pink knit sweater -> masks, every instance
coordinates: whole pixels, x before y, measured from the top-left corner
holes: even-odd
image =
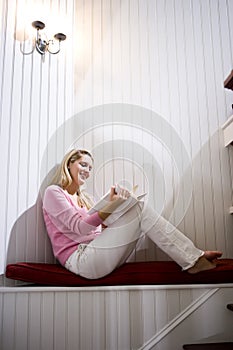
[[[50,238],[54,254],[61,264],[64,266],[69,257],[77,248],[80,243],[88,243],[94,239],[97,235],[101,233],[101,226],[102,221],[97,212],[91,215],[88,214],[86,209],[76,206],[66,191],[56,185],[51,185],[46,189],[43,200],[43,210],[44,218],[48,234]]]

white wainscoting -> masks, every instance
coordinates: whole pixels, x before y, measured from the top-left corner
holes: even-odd
[[[16,288],[1,288],[0,293],[0,346],[1,350],[20,350],[24,349],[33,350],[94,350],[131,350],[129,349],[181,350],[183,344],[213,341],[232,341],[232,321],[233,315],[226,307],[227,303],[232,302],[233,285],[197,286],[146,286],[83,288],[26,287]]]

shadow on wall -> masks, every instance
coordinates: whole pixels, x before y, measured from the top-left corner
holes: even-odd
[[[44,222],[42,208],[42,197],[43,193],[51,178],[54,173],[55,167],[49,173],[45,179],[42,184],[35,204],[27,210],[18,218],[13,227],[11,231],[10,236],[8,247],[6,263],[7,264],[26,261],[27,262],[50,263],[55,263],[56,261],[53,255],[52,249],[49,238],[47,234],[46,228]]]
[[[180,180],[179,189],[181,193],[181,197],[185,197],[190,187],[192,188],[190,200],[189,204],[186,208],[182,208],[182,199],[181,206],[176,206],[169,220],[182,231],[201,249],[221,250],[224,257],[229,258],[233,257],[233,238],[232,234],[233,216],[229,214],[229,208],[232,204],[232,195],[231,191],[232,185],[232,180],[230,174],[230,160],[231,156],[228,151],[224,146],[222,132],[221,128],[215,132],[199,150],[192,160],[191,168],[186,170]],[[168,208],[174,207],[174,203],[170,202]],[[182,221],[176,221],[176,217],[182,217]],[[183,214],[183,218],[179,213],[180,208]],[[191,175],[186,173],[191,171]]]

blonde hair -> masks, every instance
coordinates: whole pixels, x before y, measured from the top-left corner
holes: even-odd
[[[74,163],[75,161],[80,159],[84,155],[88,155],[94,162],[93,157],[89,151],[82,149],[79,150],[73,149],[66,154],[57,169],[52,179],[51,184],[59,185],[62,189],[66,189],[71,185],[72,181],[73,181],[69,171],[69,167],[70,163]],[[93,205],[93,201],[90,196],[86,193],[82,191],[78,190],[77,194],[79,198],[78,201],[79,206],[83,207],[84,206],[88,208],[88,209]]]

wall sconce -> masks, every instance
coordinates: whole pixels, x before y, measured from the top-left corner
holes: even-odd
[[[35,49],[42,55],[45,55],[46,52],[49,52],[51,54],[55,54],[59,53],[60,49],[60,42],[66,40],[66,35],[62,33],[58,33],[53,36],[57,40],[52,39],[48,40],[45,34],[40,32],[41,29],[42,31],[45,27],[45,25],[43,22],[39,21],[34,21],[33,23],[32,21],[32,25],[37,31],[36,36],[32,45],[32,50],[29,52],[25,52],[24,49],[24,45],[21,41],[20,46],[20,48],[21,52],[25,55],[31,54],[33,53]]]

